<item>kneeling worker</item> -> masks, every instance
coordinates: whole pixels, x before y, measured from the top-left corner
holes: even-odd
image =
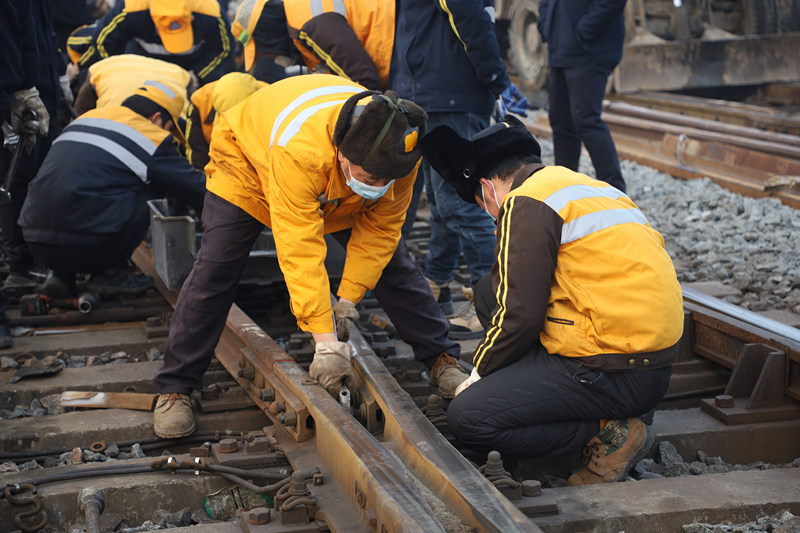
[[[199,388],[220,337],[253,243],[267,225],[272,230],[280,268],[289,292],[291,309],[301,330],[312,333],[316,352],[308,373],[335,396],[344,382],[350,389],[356,385],[349,345],[338,340],[337,328],[359,317],[355,305],[371,289],[402,337],[413,348],[416,359],[430,368],[431,381],[443,396],[453,397],[456,387],[468,377],[457,362],[461,347],[448,338],[449,324],[400,236],[421,155],[417,140],[425,131],[427,114],[413,102],[402,100],[392,91],[382,94],[336,76],[313,74],[284,79],[258,91],[216,118],[212,134],[203,220],[204,233],[196,262],[179,295],[166,348],[164,366],[154,378],[160,394],[154,414],[154,433],[168,439],[192,434],[195,427],[188,393]],[[346,259],[335,306],[331,306],[330,285],[324,263],[327,252],[324,235],[330,233],[347,248]]]
[[[146,234],[151,219],[146,200],[167,195],[201,210],[205,190],[204,175],[194,169],[178,152],[173,135],[183,142],[183,135],[175,126],[184,104],[183,97],[161,82],[147,81],[120,105],[95,109],[84,114],[69,124],[54,142],[37,175],[31,184],[18,222],[35,258],[52,271],[44,285],[44,292],[54,298],[75,297],[75,273],[91,273],[86,289],[104,294],[132,294],[152,287],[153,279],[148,276],[135,276],[127,270],[127,261]]]
[[[490,274],[480,280],[475,292],[476,312],[487,330],[474,355],[474,370],[447,409],[450,428],[461,443],[475,451],[534,457],[570,453],[584,448],[585,467],[568,478],[569,486],[620,480],[651,447],[655,432],[642,421],[662,398],[668,386],[683,329],[682,292],[662,238],[629,197],[612,186],[562,167],[541,165],[539,145],[521,122],[507,114],[505,119],[467,140],[445,125],[435,128],[421,142],[423,154],[466,202],[475,203],[497,219],[496,261]]]

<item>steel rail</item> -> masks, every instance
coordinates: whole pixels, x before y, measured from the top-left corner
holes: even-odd
[[[407,392],[402,389],[356,328],[351,328],[350,343],[354,350],[354,362],[357,370],[373,398],[380,405],[384,426],[382,442],[392,448],[415,475],[455,513],[472,527],[480,531],[502,533],[525,532],[534,533],[542,531],[496,489],[494,485],[473,466],[462,454],[457,451],[419,409]]]
[[[314,487],[313,495],[321,501],[319,515],[334,532],[383,531],[388,533],[419,532],[444,533],[445,529],[413,483],[406,467],[344,409],[256,324],[234,304],[215,353],[218,359],[274,423],[280,447],[295,470],[308,470],[318,466],[327,480],[322,486]],[[140,244],[133,256],[134,261],[141,270],[157,279],[157,287],[173,306],[177,301],[177,292],[167,290],[156,275],[151,251]],[[268,386],[275,391],[274,400],[267,403],[260,392]],[[252,368],[252,374],[238,371]],[[288,413],[298,414],[289,418]],[[275,406],[283,406],[283,412]]]

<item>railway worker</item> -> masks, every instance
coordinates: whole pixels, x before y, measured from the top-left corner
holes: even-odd
[[[274,55],[300,55],[309,71],[335,74],[354,81],[371,90],[386,90],[394,40],[395,0],[380,0],[367,3],[356,0],[328,3],[305,0],[258,0],[253,3],[242,3],[232,26],[233,35],[245,43],[245,69],[251,69],[255,61],[267,62],[280,59]],[[285,49],[287,43],[296,50]]]
[[[596,177],[625,193],[626,187],[622,174],[615,145],[607,126],[601,118],[602,104],[609,74],[621,60],[625,33],[624,11],[626,0],[609,0],[601,2],[582,0],[567,2],[555,0],[540,0],[537,26],[543,40],[547,42],[550,71],[549,101],[548,114],[553,133],[555,164],[577,172],[581,153],[581,144],[585,145],[595,169]]]
[[[248,2],[242,2],[239,6],[231,26],[232,34],[243,46],[244,69],[259,80],[270,84],[295,74],[309,73],[297,63],[302,63],[302,58],[289,37],[285,11],[282,0],[255,0]]]
[[[89,67],[85,80],[78,91],[73,107],[78,116],[92,109],[109,106],[118,106],[148,80],[160,81],[181,94],[183,101],[187,101],[187,95],[191,90],[191,76],[189,72],[176,64],[136,54],[120,54],[100,60]]]
[[[83,70],[98,61],[113,55],[133,53],[167,61],[193,72],[201,85],[219,78],[226,72],[231,50],[230,30],[222,14],[217,0],[119,0],[113,9],[88,28],[93,28],[93,33],[86,44],[74,47],[78,50],[90,44],[78,61],[78,66]],[[85,28],[76,31],[83,32]]]
[[[416,101],[428,112],[430,130],[439,125],[448,125],[468,137],[488,127],[495,102],[510,85],[493,26],[492,1],[461,1],[398,0],[397,5],[395,36],[389,86],[402,97]],[[445,311],[452,314],[453,306],[448,287],[462,254],[469,270],[470,277],[468,289],[490,270],[494,257],[495,236],[492,220],[475,205],[461,202],[453,188],[423,159],[420,170],[430,210],[431,238],[423,272]],[[459,310],[458,316],[452,319],[453,335],[462,338],[479,338],[483,332],[474,313],[474,307],[469,302]],[[403,231],[409,232],[416,214],[416,205],[423,186],[421,181],[417,186]]]
[[[655,407],[667,389],[683,328],[682,292],[661,235],[653,229],[630,198],[610,185],[559,166],[543,166],[538,143],[519,120],[508,114],[504,120],[467,140],[448,127],[435,128],[422,141],[422,151],[443,178],[454,186],[464,201],[475,203],[497,220],[496,260],[491,274],[478,283],[475,296],[477,312],[487,330],[475,353],[471,377],[460,386],[447,411],[452,433],[466,446],[482,453],[494,450],[513,456],[541,456],[569,453],[584,447],[585,467],[567,480],[569,485],[609,482],[621,478],[653,443],[653,430],[641,420]]]
[[[259,89],[268,86],[265,82],[258,81],[249,74],[241,72],[232,72],[225,75],[217,81],[208,83],[193,93],[191,99],[186,127],[187,148],[186,153],[187,158],[195,168],[202,171],[209,160],[209,147],[214,123],[217,116],[243,100]]]
[[[205,189],[203,175],[195,170],[178,152],[174,140],[184,141],[182,134],[175,124],[184,105],[183,97],[163,83],[150,80],[119,106],[104,107],[87,112],[69,124],[55,141],[30,188],[18,222],[35,258],[52,271],[44,285],[44,292],[55,298],[76,297],[75,273],[92,274],[86,284],[87,290],[109,295],[138,293],[152,286],[154,280],[148,276],[135,276],[128,271],[127,264],[133,251],[144,238],[150,219],[147,200],[166,194],[201,210]]]
[[[310,375],[335,396],[343,383],[352,388],[355,384],[349,345],[341,341],[350,320],[359,318],[355,305],[372,289],[402,338],[413,347],[416,359],[431,369],[431,383],[438,386],[440,395],[451,398],[466,375],[457,362],[461,347],[448,338],[448,324],[399,234],[410,198],[420,156],[417,140],[425,131],[426,112],[412,102],[399,99],[395,93],[380,94],[337,76],[311,74],[283,79],[259,91],[217,118],[212,134],[203,219],[204,233],[196,262],[181,291],[174,313],[163,365],[154,379],[160,394],[154,414],[155,434],[167,438],[189,435],[195,428],[188,393],[202,386],[202,378],[219,339],[251,247],[266,225],[272,230],[279,262],[290,296],[290,306],[300,329],[311,333],[316,345]],[[324,263],[327,251],[323,237],[330,232],[347,250],[337,303],[331,307],[330,285]]]

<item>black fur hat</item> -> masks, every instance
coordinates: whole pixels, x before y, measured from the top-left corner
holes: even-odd
[[[481,131],[468,140],[461,136],[449,126],[437,126],[421,140],[420,147],[423,154],[442,178],[453,186],[464,201],[475,204],[475,194],[480,185],[480,178],[485,177],[485,173],[506,159],[513,156],[526,157],[531,156],[540,157],[541,149],[538,143],[522,122],[512,115],[506,114],[503,122],[499,122]]]
[[[353,164],[363,167],[365,171],[377,178],[392,179],[402,178],[411,172],[421,156],[419,140],[426,132],[427,115],[423,109],[412,101],[402,99],[393,91],[386,91],[385,95],[375,91],[365,91],[349,97],[341,109],[334,131],[334,142],[345,157]],[[372,99],[367,105],[357,106],[360,100],[372,94]]]

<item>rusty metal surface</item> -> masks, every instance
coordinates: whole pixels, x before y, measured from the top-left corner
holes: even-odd
[[[234,304],[229,313],[224,332],[215,352],[218,359],[277,426],[276,433],[284,433],[283,439],[279,437],[280,447],[297,471],[317,467],[338,483],[338,488],[320,508],[320,515],[334,531],[344,532],[373,530],[391,532],[417,531],[444,532],[443,527],[411,481],[406,468],[317,383],[262,330]],[[142,271],[152,276],[146,250],[140,246],[134,259]],[[268,403],[261,399],[261,390],[272,389],[274,399]],[[253,369],[247,376],[238,376],[241,369]],[[167,299],[177,302],[177,296],[174,292]],[[360,515],[353,517],[352,508],[360,510]]]
[[[664,111],[683,116],[695,117],[719,123],[723,123],[735,126],[739,125],[764,131],[776,132],[796,136],[800,135],[800,115],[783,112],[774,108],[738,102],[734,102],[717,99],[662,92],[644,92],[640,93],[622,95],[614,93],[606,95],[611,100],[620,101],[651,109]]]
[[[356,365],[370,392],[380,406],[384,421],[383,442],[390,445],[417,477],[446,503],[455,512],[471,526],[483,531],[506,533],[527,531],[536,533],[537,528],[482,475],[457,451],[419,410],[410,397],[397,383],[357,331],[351,332],[350,342],[353,347]]]
[[[684,309],[691,311],[693,351],[731,369],[735,368],[746,344],[762,344],[785,354],[785,377],[783,385],[786,395],[800,401],[800,330],[787,326],[776,321],[684,287]]]
[[[800,175],[800,157],[781,157],[756,148],[770,144],[764,141],[750,140],[751,148],[746,148],[725,142],[727,135],[711,132],[627,116],[604,114],[603,118],[608,124],[615,142],[619,156],[657,169],[682,179],[708,178],[730,191],[754,197],[775,196],[783,203],[800,210],[800,192],[789,188],[770,189],[768,180],[776,176]],[[552,131],[546,118],[541,116],[537,122],[530,120],[524,122],[533,135],[551,137]]]
[[[679,89],[736,85],[756,85],[768,82],[795,81],[800,79],[800,63],[796,54],[800,47],[800,33],[790,33],[704,41],[695,40],[684,42],[675,41],[655,44],[628,44],[624,47],[623,58],[614,75],[614,86],[617,92],[623,93],[650,90],[675,90]]]

